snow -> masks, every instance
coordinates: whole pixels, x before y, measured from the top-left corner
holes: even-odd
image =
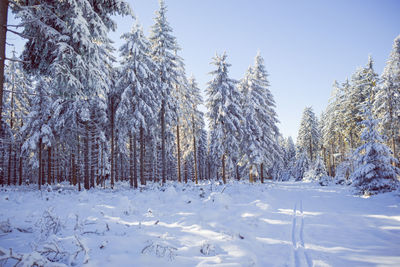
[[[271,266],[342,266],[367,265],[400,266],[400,192],[386,193],[367,198],[354,195],[352,188],[336,186],[322,187],[315,183],[295,182],[256,184],[249,184],[245,182],[232,182],[225,185],[210,183],[184,185],[170,182],[165,186],[151,185],[134,191],[125,183],[117,183],[116,189],[95,189],[79,192],[65,184],[37,192],[36,186],[2,188],[0,194],[0,260],[8,255],[11,247],[13,255],[23,255],[28,263],[39,262],[52,265],[51,259],[67,265],[104,266]],[[16,261],[10,259],[5,266],[13,266]],[[61,253],[49,253],[51,248]]]

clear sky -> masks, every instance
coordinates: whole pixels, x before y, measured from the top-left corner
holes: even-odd
[[[281,132],[285,136],[296,138],[302,112],[305,106],[312,106],[317,116],[325,109],[331,92],[331,86],[334,80],[343,81],[358,67],[365,64],[370,53],[375,61],[375,69],[380,75],[391,49],[395,37],[400,34],[400,0],[337,0],[333,1],[313,0],[300,1],[234,0],[166,0],[168,11],[167,16],[179,44],[182,49],[181,54],[185,61],[188,73],[195,76],[202,90],[206,89],[206,83],[212,78],[208,73],[212,70],[211,59],[216,53],[228,52],[228,60],[232,65],[230,72],[231,78],[241,79],[259,49],[264,58],[269,75],[271,90],[275,98]],[[158,0],[128,0],[148,36],[153,21],[154,13],[158,8]],[[118,24],[118,31],[109,35],[117,47],[121,46],[120,35],[130,30],[133,20],[126,17],[116,17]],[[16,37],[11,36],[10,43]]]

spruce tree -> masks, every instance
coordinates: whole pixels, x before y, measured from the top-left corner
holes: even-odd
[[[207,116],[209,120],[210,136],[210,145],[209,152],[214,162],[221,162],[223,183],[226,183],[226,169],[231,170],[238,163],[234,161],[238,156],[238,152],[241,133],[241,127],[240,123],[243,119],[242,117],[239,102],[239,93],[236,87],[237,82],[228,76],[230,64],[226,62],[227,55],[225,53],[220,56],[216,55],[213,59],[212,64],[216,66],[216,70],[212,71],[213,78],[208,84],[206,91],[208,97],[207,102],[208,111]]]
[[[398,161],[392,157],[392,153],[388,147],[384,144],[381,136],[377,131],[378,120],[373,118],[369,107],[367,106],[364,113],[366,118],[362,123],[364,127],[361,137],[363,144],[356,149],[354,153],[356,167],[351,176],[353,183],[363,194],[375,194],[377,193],[391,191],[397,188],[398,182],[398,175],[400,174],[400,170],[391,164]]]

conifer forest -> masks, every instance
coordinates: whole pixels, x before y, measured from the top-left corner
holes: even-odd
[[[313,107],[305,103],[296,139],[282,134],[280,127],[286,122],[279,119],[272,81],[262,50],[255,50],[253,62],[240,77],[232,77],[230,54],[221,50],[208,58],[209,73],[206,88],[201,88],[196,77],[187,70],[179,41],[170,20],[169,1],[160,0],[149,32],[145,31],[134,13],[135,1],[115,0],[74,0],[52,1],[26,0],[0,0],[0,62],[0,266],[223,266],[396,266],[400,265],[400,35],[385,46],[392,49],[380,74],[376,69],[373,55],[365,54],[365,62],[346,77],[339,77],[332,83],[330,96],[321,115],[316,113]],[[134,19],[130,30],[121,36],[122,45],[117,47],[109,34],[117,28],[116,17]],[[26,40],[22,51],[13,50],[12,35]],[[18,23],[14,25],[9,23],[11,15]]]

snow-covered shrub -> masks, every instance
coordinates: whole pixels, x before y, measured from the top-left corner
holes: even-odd
[[[66,265],[61,263],[53,262],[49,260],[38,252],[35,251],[30,253],[18,253],[10,249],[0,248],[0,265],[2,266],[6,261],[10,266],[23,267],[39,266],[54,267],[65,267]]]
[[[388,147],[383,143],[383,139],[376,129],[378,122],[378,120],[372,118],[371,112],[366,108],[366,115],[367,119],[362,122],[365,128],[362,133],[361,138],[365,143],[355,150],[354,156],[356,160],[355,163],[355,169],[351,176],[354,185],[364,194],[376,194],[376,193],[392,191],[396,189],[398,184],[397,174],[398,176],[400,174],[400,170],[391,164],[394,163],[398,163],[396,159],[392,157],[392,153]]]
[[[0,222],[0,232],[4,233],[8,233],[12,232],[12,228],[9,220],[8,218],[7,221],[4,221]]]
[[[36,226],[40,229],[41,239],[45,240],[51,235],[59,233],[62,227],[62,225],[60,217],[55,214],[54,213],[54,208],[51,207],[45,211],[44,212],[40,219],[36,222]]]
[[[207,242],[204,242],[201,247],[200,249],[200,253],[206,256],[215,256],[216,254],[216,249],[214,245]]]
[[[169,260],[173,260],[175,258],[176,254],[177,248],[171,246],[167,244],[159,243],[161,242],[148,241],[146,246],[142,249],[142,254],[152,254],[157,256],[158,257],[165,257],[169,259]]]

